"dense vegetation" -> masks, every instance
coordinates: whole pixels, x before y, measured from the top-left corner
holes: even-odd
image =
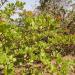
[[[72,59],[66,59],[63,57],[70,55],[74,57],[75,53],[75,37],[74,30],[72,34],[69,32],[73,29],[69,29],[65,27],[61,26],[61,19],[57,18],[59,19],[54,18],[53,15],[47,14],[48,13],[43,13],[38,15],[34,15],[32,12],[28,12],[24,10],[23,9],[25,3],[17,1],[14,5],[14,3],[9,3],[5,8],[5,9],[0,11],[0,75],[71,75],[75,70],[75,59],[71,58]],[[18,13],[20,17],[19,18],[14,20],[14,19],[11,18],[11,15],[15,14],[15,13],[17,9],[21,10],[23,12],[16,12]]]

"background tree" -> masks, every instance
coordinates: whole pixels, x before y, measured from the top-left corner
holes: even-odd
[[[6,3],[8,1],[6,0],[0,0],[0,7]]]
[[[60,21],[60,25],[64,28],[64,31],[66,29],[65,33],[66,32],[68,31],[66,30],[70,31],[66,34],[70,33],[73,34],[75,33],[74,29],[75,27],[74,23],[75,19],[74,15],[75,17],[74,12],[75,14],[74,7],[74,2],[71,0],[40,0],[40,5],[39,10],[40,8],[41,12],[45,12],[50,14],[52,16],[58,21]],[[72,6],[72,9],[70,9],[71,8]],[[69,10],[68,9],[69,7]],[[73,29],[73,30],[72,31],[72,29]]]

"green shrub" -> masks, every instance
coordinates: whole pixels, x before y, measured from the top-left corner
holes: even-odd
[[[60,27],[60,22],[59,22],[50,16],[51,15],[45,14],[41,14],[37,16],[25,16],[25,18],[22,14],[21,18],[23,19],[19,19],[19,18],[17,19],[22,21],[20,22],[18,22],[13,23],[13,21],[8,17],[14,12],[11,12],[9,13],[10,15],[6,14],[9,12],[7,10],[5,14],[8,16],[5,21],[0,21],[0,68],[2,71],[4,75],[16,75],[15,72],[18,67],[18,72],[20,68],[20,75],[46,75],[48,73],[50,75],[67,75],[71,70],[71,66],[75,65],[75,62],[70,60],[64,60],[62,56],[68,55],[70,54],[74,55],[75,53],[75,35],[69,35],[63,34],[64,32],[63,28]],[[22,5],[21,9],[22,7],[23,9],[23,4],[18,2],[16,3],[17,7],[21,7],[19,6]],[[19,23],[21,26],[15,24],[18,24]],[[23,24],[22,26],[21,23],[22,22]],[[10,4],[9,5],[10,7]]]

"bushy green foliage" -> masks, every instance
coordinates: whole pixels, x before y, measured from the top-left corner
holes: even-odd
[[[53,75],[67,75],[70,71],[73,65],[75,65],[75,62],[72,60],[64,60],[62,56],[67,54],[71,52],[74,54],[75,42],[75,35],[67,35],[63,33],[65,33],[65,29],[64,31],[63,28],[60,27],[60,22],[59,22],[50,16],[51,15],[45,14],[41,14],[37,16],[28,16],[22,17],[22,21],[24,25],[21,26],[17,26],[15,22],[13,25],[13,21],[5,22],[7,21],[1,21],[0,24],[0,62],[1,68],[4,74],[7,75],[16,75],[15,72],[16,68],[21,69],[20,73],[22,73],[19,75],[48,75],[46,74]],[[68,46],[73,45],[74,47],[70,49],[70,47]],[[19,2],[15,4],[18,6],[19,6],[20,3]],[[71,50],[69,52],[68,49],[69,49]],[[65,47],[66,46],[68,47]]]

